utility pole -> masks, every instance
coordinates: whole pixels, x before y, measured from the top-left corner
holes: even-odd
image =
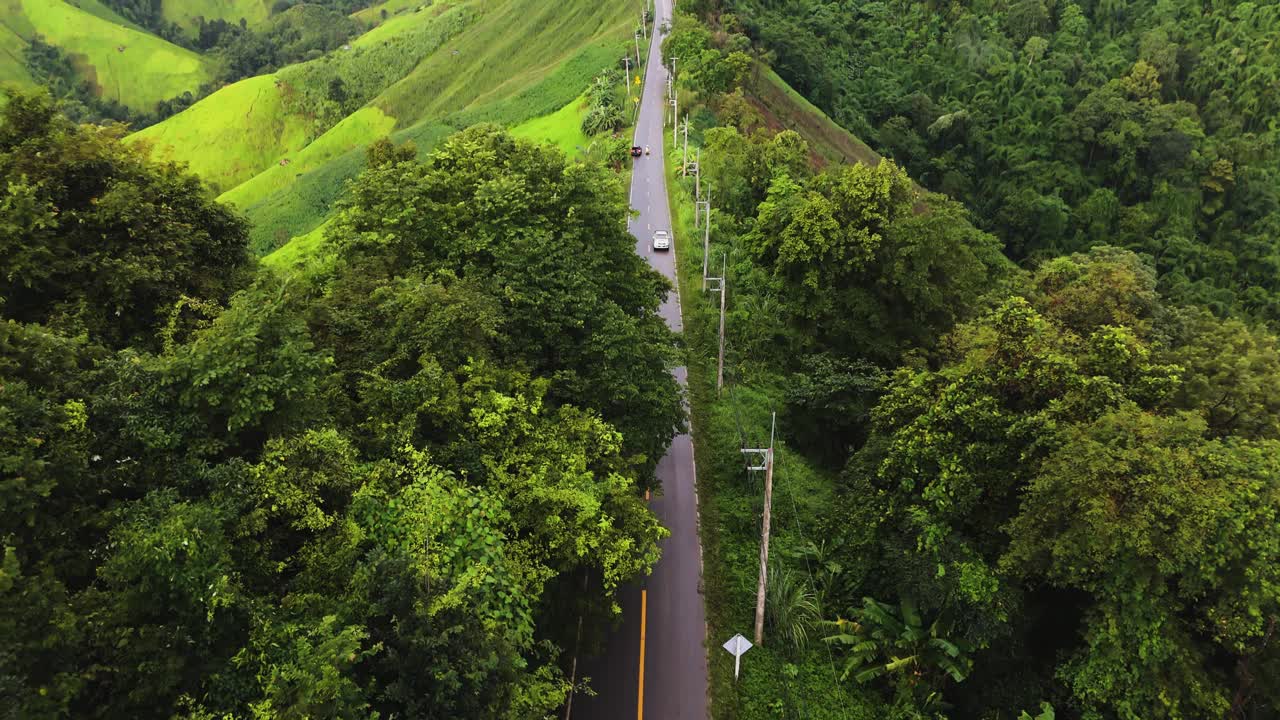
[[[626,77],[626,96],[628,103],[632,93],[630,78],[630,61],[629,57],[624,56],[624,62]]]
[[[722,273],[720,281],[720,289],[719,346],[717,370],[717,395],[721,393],[723,385],[725,346],[725,313],[727,290],[727,256],[722,253]]]
[[[709,253],[710,210],[710,189],[707,200],[695,203],[695,218],[697,218],[699,206],[705,206],[706,218],[706,225],[704,235],[704,251],[703,274],[703,290],[707,290]]]
[[[757,602],[755,620],[755,645],[761,645],[763,638],[763,627],[768,564],[768,554],[770,529],[774,456],[774,431],[776,427],[776,412],[772,417],[769,448],[765,449],[742,449],[742,453],[763,459],[763,466],[748,466],[749,471],[763,470],[765,474],[765,487],[762,523],[762,536],[760,554],[760,566],[757,593]]]
[[[640,35],[641,31],[637,30],[634,34],[635,44],[636,59],[638,71],[642,64],[641,62],[640,45]],[[643,29],[643,22],[642,27]]]
[[[700,181],[700,148],[696,148],[695,171],[695,196],[697,200],[701,200]],[[709,205],[708,207],[708,219],[709,217]]]
[[[683,144],[682,167],[682,176],[687,176],[688,172],[687,152],[688,148],[688,117],[686,112],[683,124]]]
[[[677,143],[677,139],[676,135],[679,115],[678,114],[678,89],[675,83],[676,77],[676,62],[678,58],[673,57],[671,70],[673,109],[673,146]]]

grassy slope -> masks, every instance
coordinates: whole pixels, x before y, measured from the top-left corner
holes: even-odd
[[[203,17],[207,20],[222,19],[237,24],[242,17],[252,26],[267,19],[270,15],[272,0],[162,0],[162,12],[164,17],[171,21],[187,27],[195,27],[197,17]]]
[[[287,112],[284,97],[287,88],[277,86],[277,74],[246,79],[222,89],[183,112],[133,136],[130,140],[150,140],[154,145],[158,157],[187,163],[219,192],[227,192],[265,172],[278,175],[278,162],[284,158],[294,159],[309,143],[310,118]],[[385,26],[374,30],[371,36],[362,38],[356,42],[368,42],[388,37],[388,32],[412,30],[431,22],[437,13],[420,13],[397,21],[396,28]],[[349,126],[341,135],[347,142],[347,150],[379,137],[371,132],[359,136]],[[263,198],[243,192],[234,197],[242,208]],[[325,139],[327,156],[334,157],[333,136]],[[261,184],[264,189],[275,189],[274,181]],[[295,167],[289,175],[294,176],[300,171]]]
[[[115,23],[96,14],[73,6],[61,0],[21,0],[21,3],[6,2],[6,15],[18,8],[32,32],[42,35],[46,41],[72,51],[82,69],[100,87],[103,96],[136,108],[149,108],[157,102],[194,89],[212,77],[207,62],[199,55],[149,34]]]
[[[824,162],[862,163],[874,166],[880,162],[881,156],[860,140],[832,120],[822,111],[794,90],[770,68],[759,66],[758,81],[752,84],[751,93],[770,125],[780,129],[792,129],[802,135]]]
[[[294,157],[287,158],[288,165],[275,164],[224,194],[218,199],[244,208],[275,192],[288,188],[297,176],[314,171],[350,151],[353,147],[386,135],[394,128],[395,119],[388,116],[375,107],[365,107],[345,119],[336,126],[305,147]]]
[[[26,85],[34,82],[25,68],[24,51],[28,43],[27,38],[33,34],[34,30],[22,9],[22,0],[0,0],[0,81]]]
[[[572,157],[582,148],[586,147],[589,141],[581,126],[587,110],[586,96],[580,96],[556,112],[529,120],[512,128],[511,133],[517,137],[545,141],[555,145]]]
[[[396,142],[413,141],[423,154],[449,133],[478,122],[495,122],[509,126],[554,113],[573,103],[594,75],[617,58],[629,30],[630,8],[626,0],[568,0],[552,7],[542,0],[486,0],[472,4],[482,10],[480,17],[371,104],[397,120],[397,130],[390,135]],[[266,254],[296,236],[306,234],[323,222],[347,182],[363,168],[363,146],[380,136],[372,133],[362,139],[354,133],[347,135],[351,150],[313,171],[300,174],[291,185],[263,197],[244,209],[254,226],[253,247]],[[375,42],[419,12],[393,18],[357,42]],[[250,193],[236,194],[237,203],[251,202]]]
[[[221,89],[180,114],[129,137],[128,142],[146,141],[153,145],[155,155],[162,159],[185,162],[198,174],[217,189],[229,189],[247,180],[279,160],[282,156],[300,151],[305,145],[307,124],[304,118],[290,116],[283,111],[282,90],[276,86],[274,74],[247,79]]]

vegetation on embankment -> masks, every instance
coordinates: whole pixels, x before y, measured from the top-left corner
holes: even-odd
[[[759,491],[724,482],[742,474],[732,444],[757,443],[762,410],[777,408],[785,462],[820,503],[795,505],[798,527],[813,528],[818,547],[770,554],[794,574],[767,598],[765,674],[756,684],[728,685],[725,659],[712,647],[715,711],[719,717],[758,718],[822,712],[834,717],[951,718],[1033,717],[1271,717],[1280,705],[1280,649],[1271,640],[1280,618],[1280,533],[1273,519],[1280,516],[1280,400],[1280,341],[1241,307],[1188,304],[1177,277],[1162,278],[1159,263],[1122,248],[1100,246],[1016,267],[1001,254],[997,238],[974,227],[960,203],[918,190],[893,163],[811,166],[813,152],[798,132],[782,131],[752,104],[751,72],[725,87],[718,79],[732,53],[754,51],[735,17],[711,11],[706,26],[688,15],[678,18],[666,51],[681,58],[681,104],[694,120],[690,139],[701,149],[702,182],[713,198],[712,252],[728,254],[727,392],[716,400],[707,388],[714,350],[711,311],[684,295],[689,328],[702,324],[701,339],[689,337],[695,427],[714,458],[699,479],[707,509],[709,616],[722,636],[738,632],[748,620]],[[815,711],[778,694],[775,677],[798,678],[827,652],[836,669],[827,697],[852,696]],[[686,225],[682,256],[701,251]],[[715,469],[716,447],[723,448],[726,470]],[[1156,113],[1162,102],[1152,96],[1141,106]],[[741,401],[730,425],[724,405]],[[774,516],[787,501],[775,487]],[[800,643],[798,628],[824,644]],[[827,491],[812,490],[806,466]],[[701,268],[685,267],[686,288]],[[1213,315],[1234,308],[1244,319]]]

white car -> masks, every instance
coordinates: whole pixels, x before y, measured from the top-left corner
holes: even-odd
[[[654,251],[664,250],[670,250],[671,246],[671,238],[668,232],[659,230],[655,232],[652,239],[652,247]]]

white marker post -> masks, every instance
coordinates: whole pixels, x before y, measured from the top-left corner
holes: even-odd
[[[740,659],[743,654],[753,647],[753,643],[739,633],[727,641],[723,646],[735,659],[735,681],[738,679],[740,666]]]

